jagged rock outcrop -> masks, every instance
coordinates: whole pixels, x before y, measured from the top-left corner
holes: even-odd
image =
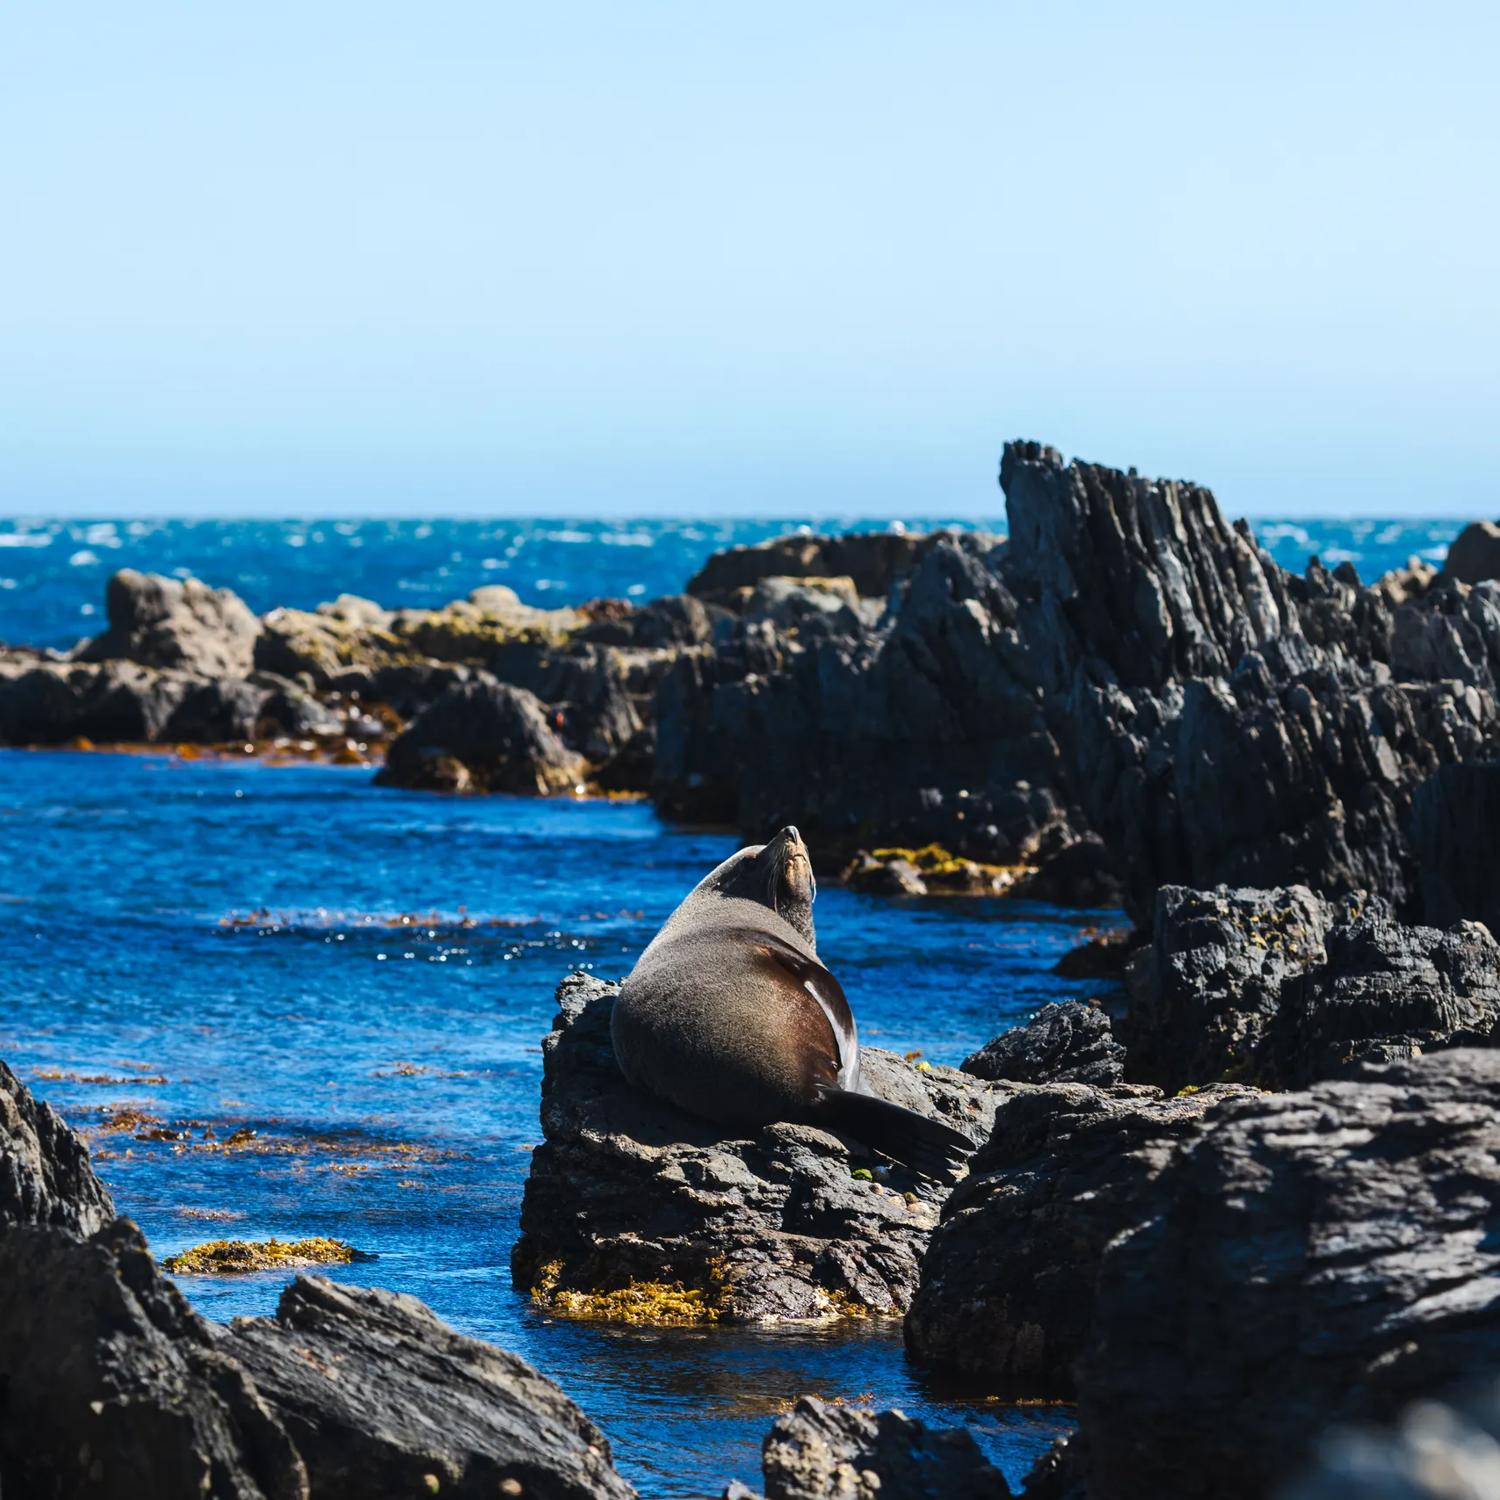
[[[1035,691],[1016,674],[1013,600],[992,564],[993,539],[954,534],[935,538],[895,586],[876,624],[850,609],[809,614],[794,631],[766,619],[736,617],[720,628],[711,647],[684,653],[665,675],[656,696],[657,748],[653,797],[671,814],[732,822],[748,836],[795,819],[837,871],[858,849],[939,844],[958,857],[993,865],[1038,864],[1078,838],[1071,810],[1057,793],[1058,757]]]
[[[1492,933],[1500,935],[1500,861],[1494,856],[1500,839],[1500,762],[1490,761],[1474,764],[1444,766],[1415,792],[1412,813],[1412,836],[1420,871],[1421,903],[1425,921],[1445,926],[1465,917],[1485,923]]]
[[[1024,1025],[1000,1034],[963,1061],[962,1071],[983,1079],[1032,1083],[1073,1082],[1107,1087],[1124,1081],[1125,1048],[1113,1038],[1110,1019],[1099,1006],[1075,1001],[1046,1004]]]
[[[543,1142],[533,1154],[512,1267],[515,1284],[563,1313],[599,1318],[744,1321],[829,1318],[850,1312],[896,1313],[904,1309],[916,1284],[917,1266],[948,1187],[890,1167],[863,1148],[811,1126],[781,1123],[741,1139],[641,1094],[625,1082],[614,1059],[608,1024],[617,986],[577,973],[559,987],[556,1027],[544,1040]],[[989,1087],[947,1068],[920,1069],[878,1049],[860,1049],[866,1083],[892,1101],[939,1117],[978,1141],[987,1131],[994,1106]]]
[[[499,681],[486,673],[479,673],[448,688],[397,737],[377,778],[382,784],[419,789],[458,792],[511,792],[543,795],[579,784],[586,771],[581,757],[567,748],[551,727],[545,705],[531,692]]]
[[[286,1287],[274,1318],[240,1319],[218,1334],[218,1346],[245,1369],[286,1430],[307,1470],[312,1496],[453,1495],[478,1500],[514,1494],[572,1500],[633,1495],[614,1469],[605,1437],[554,1384],[507,1350],[457,1334],[414,1297],[335,1284],[321,1277],[301,1276]]]
[[[1224,1101],[1183,1139],[1140,1193],[1132,1226],[1112,1241],[1099,1265],[1090,1342],[1077,1367],[1082,1468],[1091,1500],[1263,1497],[1305,1465],[1318,1434],[1334,1424],[1389,1420],[1413,1397],[1441,1390],[1473,1371],[1494,1368],[1500,1332],[1500,1052],[1459,1050],[1402,1061],[1293,1094],[1250,1094]]]
[[[114,1215],[80,1140],[0,1064],[0,1492],[44,1500],[90,1495],[195,1500],[205,1494],[245,1500],[376,1500],[439,1492],[472,1498],[517,1493],[567,1500],[634,1494],[613,1468],[606,1439],[557,1388],[513,1355],[455,1334],[414,1299],[301,1278],[286,1290],[276,1317],[218,1327],[201,1318],[155,1264],[137,1227]]]
[[[931,1500],[1002,1500],[1012,1494],[1002,1474],[985,1459],[972,1436],[963,1428],[933,1428],[896,1410],[873,1411],[802,1397],[788,1414],[778,1418],[764,1441],[762,1454],[765,1500]]]
[[[904,1322],[908,1352],[924,1364],[986,1378],[991,1387],[1030,1397],[1066,1397],[1074,1392],[1073,1365],[1092,1332],[1097,1272],[1111,1240],[1136,1222],[1152,1181],[1170,1159],[1175,1142],[1238,1090],[1218,1087],[1167,1099],[1156,1089],[1133,1086],[1099,1088],[1071,1082],[1038,1086],[1018,1086],[998,1104],[990,1140],[971,1160],[969,1175],[949,1197],[921,1267],[921,1281]]]
[[[83,1237],[96,1232],[115,1217],[111,1197],[94,1173],[83,1143],[49,1104],[36,1099],[4,1062],[0,1060],[0,1226],[31,1226],[64,1229]]]
[[[1002,471],[1012,529],[1002,568],[1017,603],[1017,627],[1078,800],[1093,825],[1129,869],[1131,907],[1140,916],[1160,884],[1306,883],[1329,893],[1371,889],[1410,910],[1417,867],[1405,830],[1414,790],[1441,765],[1482,757],[1495,734],[1493,633],[1470,618],[1476,608],[1487,622],[1493,605],[1434,592],[1397,608],[1342,567],[1331,575],[1314,563],[1302,579],[1276,568],[1242,527],[1227,527],[1207,490],[1062,460],[1055,450],[1029,443],[1007,445]]]
[[[1467,524],[1451,544],[1441,570],[1444,577],[1471,584],[1500,577],[1500,527],[1491,521],[1481,520]]]
[[[246,678],[254,668],[255,648],[261,625],[255,616],[231,589],[213,589],[193,578],[181,580],[124,569],[111,576],[106,587],[107,630],[78,650],[79,661],[128,660],[150,667],[178,669],[205,678]]]
[[[1324,901],[1301,886],[1278,890],[1162,888],[1151,943],[1133,962],[1129,979],[1130,1007],[1121,1031],[1129,1052],[1128,1077],[1174,1089],[1227,1078],[1284,1089],[1347,1072],[1358,1063],[1444,1047],[1490,1043],[1500,1019],[1500,948],[1486,928],[1471,922],[1445,930],[1396,923],[1383,902],[1358,894],[1339,902]]]

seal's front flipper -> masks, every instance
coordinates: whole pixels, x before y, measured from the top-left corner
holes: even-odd
[[[834,1131],[846,1133],[925,1176],[935,1178],[946,1176],[976,1148],[972,1140],[944,1123],[872,1095],[832,1089],[822,1090],[813,1111],[816,1119]]]

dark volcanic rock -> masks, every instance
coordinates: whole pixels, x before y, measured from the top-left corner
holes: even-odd
[[[1125,1086],[1106,1089],[1061,1083],[1019,1089],[998,1104],[991,1139],[971,1161],[969,1175],[950,1196],[921,1268],[921,1282],[904,1323],[908,1351],[921,1362],[984,1377],[998,1386],[1029,1396],[1067,1396],[1073,1389],[1072,1365],[1092,1330],[1095,1280],[1101,1259],[1114,1236],[1135,1223],[1152,1180],[1169,1159],[1174,1141],[1194,1126],[1209,1109],[1241,1091],[1217,1088],[1167,1100],[1155,1089]]]
[[[383,784],[428,790],[545,793],[571,788],[583,778],[584,768],[581,758],[566,748],[548,723],[548,710],[533,694],[482,673],[449,688],[393,742],[378,780]]]
[[[526,1494],[569,1500],[634,1493],[614,1471],[603,1436],[551,1382],[503,1350],[459,1336],[414,1299],[301,1278],[285,1291],[276,1319],[241,1320],[228,1330],[201,1319],[156,1265],[135,1225],[113,1217],[108,1195],[94,1176],[81,1141],[0,1064],[0,1493],[49,1500],[82,1495],[241,1500],[384,1500],[430,1493],[493,1497],[518,1480]]]
[[[306,1467],[313,1495],[383,1496],[452,1495],[479,1500],[514,1493],[554,1500],[585,1500],[598,1496],[628,1497],[634,1493],[614,1470],[606,1438],[557,1387],[513,1354],[454,1332],[418,1300],[391,1292],[345,1287],[319,1277],[298,1277],[283,1293],[274,1319],[240,1319],[219,1334],[219,1346],[243,1366],[289,1433]]]
[[[204,1494],[247,1500],[307,1500],[307,1475],[289,1437],[241,1367],[217,1351],[208,1327],[157,1269],[137,1228],[118,1219],[86,1241],[60,1230],[0,1226],[0,1488],[26,1497],[149,1496],[169,1500],[197,1500]]]
[[[763,1445],[763,1468],[766,1500],[1002,1500],[1012,1494],[1002,1474],[985,1459],[970,1433],[962,1428],[932,1428],[897,1411],[871,1411],[802,1397],[790,1413],[777,1419]]]
[[[999,1035],[964,1061],[962,1071],[984,1079],[1039,1083],[1072,1082],[1105,1086],[1123,1082],[1125,1050],[1113,1037],[1109,1017],[1097,1006],[1074,1001],[1044,1005],[1026,1024]]]
[[[1054,450],[1028,443],[1007,445],[1002,470],[1012,531],[1001,569],[1014,599],[1023,670],[1039,691],[1066,770],[1065,785],[1130,875],[1129,906],[1144,917],[1160,884],[1306,884],[1333,894],[1368,888],[1409,909],[1415,895],[1416,865],[1406,832],[1413,792],[1437,767],[1482,756],[1495,737],[1494,668],[1500,636],[1488,626],[1490,605],[1436,591],[1398,607],[1343,568],[1332,574],[1313,563],[1304,579],[1285,573],[1256,547],[1246,528],[1226,526],[1207,490],[1064,460]]]
[[[1129,1051],[1131,1078],[1173,1089],[1230,1076],[1254,1077],[1263,1037],[1278,1009],[1284,980],[1324,960],[1323,940],[1337,913],[1304,886],[1268,891],[1220,887],[1203,892],[1170,885],[1158,891],[1152,941],[1133,964],[1130,979],[1131,1006],[1122,1033]]]
[[[789,535],[751,546],[738,546],[713,554],[686,586],[688,595],[723,601],[767,578],[848,577],[860,596],[884,597],[897,579],[910,571],[919,557],[949,533],[917,534],[886,532],[831,536]],[[984,543],[993,547],[997,539],[986,536]]]
[[[1014,603],[992,564],[990,540],[960,534],[937,538],[893,589],[886,610],[875,625],[847,607],[796,629],[749,617],[724,622],[711,647],[684,651],[663,678],[656,696],[657,752],[653,797],[671,815],[732,822],[750,838],[793,820],[808,833],[835,871],[860,849],[940,844],[959,857],[995,865],[1035,864],[1078,838],[1069,809],[1054,791],[1059,759],[1035,692],[1015,671]]]
[[[774,1125],[739,1139],[638,1093],[626,1083],[614,1060],[608,1025],[617,986],[577,973],[559,987],[560,1015],[544,1043],[543,1142],[533,1154],[512,1266],[515,1283],[562,1311],[585,1316],[651,1319],[654,1298],[665,1318],[822,1319],[857,1309],[888,1313],[904,1310],[916,1282],[917,1266],[947,1189],[892,1166],[883,1182],[851,1175],[879,1164],[864,1148],[807,1125]],[[922,1071],[879,1049],[860,1050],[868,1084],[894,1102],[940,1117],[977,1140],[986,1132],[994,1105],[987,1087],[948,1068]]]
[[[1489,521],[1475,521],[1466,526],[1450,546],[1441,570],[1444,577],[1471,584],[1500,577],[1500,527]]]
[[[111,1197],[93,1172],[85,1146],[50,1105],[35,1098],[4,1063],[0,1061],[0,1226],[26,1225],[66,1229],[78,1235],[90,1235],[115,1217]]]
[[[1412,814],[1412,835],[1420,870],[1423,917],[1435,925],[1446,925],[1465,918],[1482,922],[1500,936],[1500,859],[1495,858],[1500,842],[1500,761],[1446,766],[1415,792]]]
[[[1331,927],[1325,937],[1326,962],[1286,982],[1260,1070],[1272,1085],[1291,1088],[1344,1073],[1359,1061],[1379,1061],[1444,1048],[1492,1044],[1500,1014],[1500,947],[1485,927],[1465,922],[1448,931],[1399,925],[1377,910]]]
[[[1222,1103],[1138,1192],[1133,1228],[1113,1240],[1099,1267],[1092,1339],[1077,1369],[1084,1468],[1091,1500],[1262,1496],[1306,1462],[1316,1436],[1331,1424],[1390,1419],[1411,1398],[1496,1364],[1500,1336],[1500,1052],[1459,1050],[1399,1062],[1351,1081],[1323,1082],[1305,1093],[1248,1095]]]
[[[1131,1004],[1122,1032],[1128,1051],[1128,1076],[1174,1088],[1226,1078],[1290,1088],[1349,1071],[1354,1064],[1444,1047],[1490,1043],[1500,1019],[1500,949],[1484,927],[1466,922],[1446,931],[1396,923],[1381,902],[1356,896],[1342,903],[1324,902],[1302,887],[1271,891],[1217,889],[1200,892],[1170,886],[1160,891],[1152,945],[1133,962],[1129,984]]]
[[[110,577],[105,593],[109,628],[78,651],[79,660],[125,659],[151,667],[180,669],[201,677],[244,678],[252,672],[260,622],[230,589],[213,589],[193,578],[181,580],[124,569]]]

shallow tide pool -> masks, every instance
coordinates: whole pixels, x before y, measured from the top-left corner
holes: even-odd
[[[161,1257],[211,1238],[334,1235],[379,1258],[329,1273],[418,1295],[462,1330],[508,1346],[553,1378],[608,1432],[621,1471],[651,1496],[715,1495],[730,1477],[758,1481],[760,1442],[773,1415],[803,1392],[855,1400],[971,1427],[1014,1482],[1071,1418],[1065,1408],[1014,1406],[935,1383],[903,1360],[899,1324],[873,1321],[829,1330],[625,1330],[546,1317],[511,1286],[508,1267],[530,1148],[537,1142],[541,1053],[558,980],[575,966],[618,977],[687,889],[735,846],[725,834],[668,827],[645,804],[446,798],[373,788],[369,770],[133,755],[0,751],[0,1056],[89,1136],[101,1174]],[[1049,1000],[1090,992],[1049,972],[1058,955],[1111,916],[998,900],[885,901],[825,887],[816,904],[820,953],[843,981],[866,1041],[950,1064]],[[180,1280],[195,1305],[214,1318],[271,1312],[286,1274]]]

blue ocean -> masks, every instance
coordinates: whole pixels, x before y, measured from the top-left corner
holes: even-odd
[[[461,1329],[509,1346],[553,1378],[609,1433],[620,1469],[648,1495],[708,1496],[732,1477],[758,1478],[760,1441],[773,1415],[807,1392],[969,1425],[1014,1482],[1070,1421],[1068,1409],[1008,1404],[986,1391],[937,1384],[904,1362],[898,1325],[875,1321],[829,1331],[613,1328],[553,1319],[511,1288],[508,1263],[530,1148],[537,1142],[541,1051],[558,980],[576,966],[619,977],[683,893],[734,846],[729,835],[664,825],[644,803],[449,798],[374,788],[368,769],[179,759],[166,755],[3,751],[0,763],[0,1056],[89,1136],[101,1174],[161,1257],[211,1238],[334,1235],[378,1258],[331,1273],[416,1294]],[[788,522],[434,522],[0,522],[0,641],[63,646],[100,628],[104,579],[119,566],[196,576],[238,590],[257,611],[358,593],[392,606],[437,604],[498,581],[538,604],[675,593],[711,550],[789,530]],[[841,979],[868,1041],[950,1064],[1045,1002],[1091,989],[1051,974],[1057,956],[1118,916],[991,899],[892,902],[828,887],[818,899],[819,950]],[[1350,560],[1366,579],[1415,555],[1438,560],[1460,522],[1266,521],[1256,531],[1283,565]],[[196,1305],[217,1319],[272,1310],[284,1276],[181,1280]],[[890,524],[809,517],[818,528]]]

